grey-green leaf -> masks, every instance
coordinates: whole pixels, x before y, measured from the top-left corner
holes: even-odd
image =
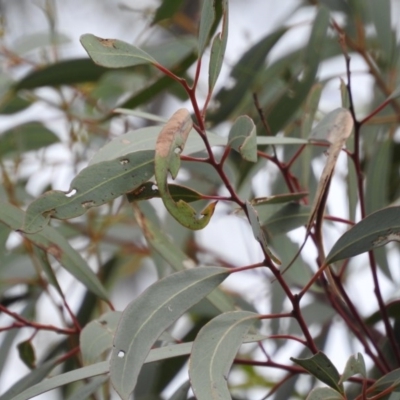
[[[228,145],[234,149],[242,155],[243,159],[252,162],[257,162],[257,146],[256,129],[255,125],[253,121],[250,117],[246,116],[241,116],[236,119],[229,133],[228,141]]]
[[[198,51],[199,57],[201,57],[208,42],[211,30],[216,16],[215,13],[215,9],[214,0],[203,0],[203,3],[201,13],[199,29],[198,42]]]
[[[121,317],[122,313],[117,311],[111,311],[104,314],[100,317],[92,321],[84,327],[80,334],[80,347],[84,364],[92,364],[98,361],[101,355],[107,350],[111,349],[114,335],[119,321]]]
[[[81,282],[91,291],[99,297],[107,301],[108,297],[107,292],[94,272],[90,268],[80,254],[72,248],[68,241],[58,231],[48,225],[41,232],[32,234],[24,234],[24,237],[49,254],[59,261],[59,263],[77,279]],[[22,226],[24,214],[21,210],[9,203],[0,201],[0,222],[2,222],[14,230],[18,230]]]
[[[80,39],[81,43],[92,59],[95,63],[104,67],[113,68],[123,68],[143,64],[157,64],[156,60],[144,51],[134,46],[122,41],[115,39],[103,39],[90,34],[83,34]]]
[[[340,377],[339,373],[336,368],[326,355],[322,352],[318,352],[318,353],[307,359],[298,359],[291,357],[290,359],[313,375],[318,379],[326,384],[338,392],[343,394],[344,392],[343,384],[339,384]]]
[[[84,214],[89,208],[102,205],[124,194],[133,190],[153,176],[154,172],[154,151],[148,151],[131,153],[117,159],[92,165],[82,170],[71,183],[69,193],[61,191],[48,191],[29,205],[22,230],[26,233],[34,233],[40,231],[46,225],[51,217],[59,219],[70,219]]]
[[[227,0],[223,0],[222,3],[223,8],[222,25],[222,32],[219,33],[214,37],[211,48],[211,52],[209,66],[209,92],[211,93],[213,90],[216,82],[221,70],[223,62],[227,44],[228,34],[228,23],[229,19],[228,2]]]
[[[321,388],[317,388],[312,390],[307,397],[306,400],[344,400],[344,398],[341,394],[334,390],[328,387],[325,387]]]
[[[227,384],[228,374],[234,359],[243,341],[244,336],[258,317],[258,314],[242,311],[234,311],[228,313],[222,314],[212,320],[203,327],[198,334],[194,342],[189,367],[189,373],[193,391],[198,400],[209,400],[230,399],[230,395]]]
[[[135,387],[140,370],[151,348],[163,331],[175,321],[186,311],[206,296],[222,282],[230,273],[227,269],[218,267],[202,267],[178,272],[167,277],[152,285],[138,298],[128,305],[123,314],[115,336],[110,365],[111,379],[113,386],[124,400],[128,399]]]
[[[361,374],[365,379],[367,376],[366,367],[364,359],[361,353],[357,353],[356,355],[351,355],[347,361],[346,364],[344,371],[340,379],[339,383],[342,383],[347,380],[351,377],[357,374]]]
[[[325,264],[329,264],[336,261],[352,257],[382,246],[391,241],[400,241],[400,207],[388,207],[371,214],[344,233],[334,245],[326,258]]]

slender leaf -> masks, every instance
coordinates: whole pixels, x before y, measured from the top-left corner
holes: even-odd
[[[68,400],[86,400],[90,398],[96,391],[98,388],[109,380],[109,377],[106,375],[101,375],[93,378],[89,380],[89,382],[83,385],[72,393],[68,398]]]
[[[131,202],[150,199],[156,197],[161,197],[161,195],[156,184],[153,182],[146,182],[133,191],[127,194],[128,201]],[[201,194],[192,189],[185,186],[173,184],[168,184],[168,189],[174,201],[182,200],[186,202],[192,202],[200,200],[204,197]]]
[[[258,314],[242,311],[235,311],[228,313],[222,314],[212,320],[201,329],[194,342],[189,367],[189,373],[193,391],[198,400],[229,399],[230,395],[227,385],[228,374],[235,356],[243,340],[243,337],[258,317]]]
[[[24,397],[24,393],[29,393],[33,387],[39,386],[46,382],[46,380],[44,380],[50,372],[54,369],[57,364],[57,360],[52,359],[46,362],[34,369],[29,373],[16,382],[13,386],[0,396],[0,400],[18,400],[23,398],[27,399],[34,396]]]
[[[200,21],[199,29],[198,42],[198,51],[199,57],[201,57],[208,43],[214,21],[216,17],[215,8],[215,0],[203,0],[202,5]]]
[[[160,5],[157,9],[153,19],[152,24],[156,24],[161,21],[172,18],[173,16],[180,8],[182,6],[183,0],[163,0]]]
[[[43,147],[46,147],[52,144],[59,142],[58,138],[52,131],[45,127],[42,123],[34,121],[32,122],[25,123],[10,129],[0,135],[1,144],[0,149],[0,158],[7,156],[13,156],[17,155],[21,156],[25,152],[33,150],[37,150]]]
[[[228,0],[223,0],[222,3],[223,7],[222,26],[222,32],[218,33],[214,38],[212,43],[209,67],[209,92],[212,92],[221,70],[225,54],[227,44],[228,36],[228,30],[229,12],[228,7],[229,3]]]
[[[341,394],[336,391],[332,389],[327,387],[322,387],[324,388],[317,388],[312,390],[307,397],[306,400],[345,400],[345,399]]]
[[[81,255],[72,248],[67,239],[62,236],[58,231],[48,225],[41,232],[33,234],[24,234],[24,237],[49,254],[59,261],[59,263],[77,279],[81,282],[91,291],[99,297],[107,301],[108,297],[107,292],[93,271],[89,267]],[[22,225],[24,216],[24,212],[9,203],[0,201],[0,221],[14,230],[18,230]]]
[[[84,364],[92,364],[98,361],[101,355],[107,350],[111,349],[114,335],[119,321],[123,313],[115,311],[111,311],[104,314],[84,327],[80,334],[80,347]]]
[[[122,114],[136,117],[152,121],[160,123],[165,123],[168,121],[167,120],[157,115],[138,110],[133,110],[122,108],[117,108],[112,111],[117,114]]]
[[[188,228],[194,230],[203,229],[208,223],[213,214],[216,203],[212,203],[205,208],[201,213],[200,218],[197,218],[197,213],[190,205],[182,200],[176,202],[169,191],[168,182],[168,172],[170,172],[173,179],[175,179],[180,167],[180,155],[185,145],[188,136],[193,124],[191,117],[186,109],[179,109],[171,118],[161,131],[157,139],[155,157],[155,175],[159,191],[163,202],[168,211],[179,223]]]
[[[275,262],[280,265],[281,263],[279,259],[272,253],[268,246],[266,236],[260,224],[257,212],[254,207],[249,203],[251,202],[246,202],[246,208],[248,215],[249,221],[251,225],[254,237],[259,242],[262,247],[263,251]]]
[[[84,214],[89,208],[99,206],[124,194],[133,190],[146,181],[153,175],[154,171],[153,161],[154,157],[154,151],[142,151],[129,154],[114,160],[101,162],[85,168],[75,177],[71,183],[69,192],[57,191],[49,191],[30,204],[27,210],[22,230],[27,233],[36,233],[45,227],[51,218],[64,219],[73,218]]]
[[[229,133],[228,141],[228,145],[234,149],[242,155],[243,159],[252,162],[257,162],[257,147],[256,128],[252,119],[247,116],[239,116],[234,123]]]
[[[137,299],[128,305],[123,314],[115,336],[110,367],[112,384],[123,399],[128,399],[135,387],[139,372],[151,348],[163,331],[167,328],[186,311],[216,288],[230,273],[225,269],[217,267],[203,267],[201,268],[191,269],[175,273],[159,281],[150,287]]]
[[[400,369],[395,369],[379,379],[368,389],[368,393],[379,393],[386,389],[392,386],[395,392],[399,392],[400,390]]]
[[[336,391],[342,394],[344,393],[343,385],[339,383],[340,377],[339,373],[333,364],[325,354],[319,351],[318,353],[307,359],[298,359],[291,357],[290,359],[313,375],[322,382],[323,382],[332,388]]]
[[[253,199],[250,203],[254,206],[256,207],[265,204],[277,204],[286,203],[302,199],[308,195],[308,192],[298,192],[296,193],[290,193],[274,195],[266,197],[257,198]]]
[[[400,207],[388,207],[371,214],[354,226],[340,237],[326,257],[325,265],[339,260],[352,257],[384,245],[391,241],[400,241]]]
[[[122,68],[145,64],[157,64],[156,60],[147,53],[137,47],[116,39],[103,39],[90,34],[86,34],[81,36],[80,40],[82,45],[95,63],[101,66],[109,68]]]

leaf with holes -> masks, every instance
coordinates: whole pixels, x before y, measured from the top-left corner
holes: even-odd
[[[121,312],[111,311],[92,321],[83,328],[80,334],[80,347],[84,364],[92,364],[98,361],[101,355],[106,351],[112,348],[113,339],[117,326],[122,314]]]
[[[120,158],[90,166],[82,170],[71,183],[69,192],[57,191],[49,191],[30,204],[26,212],[24,224],[21,229],[26,233],[34,233],[39,231],[47,225],[51,217],[59,219],[69,219],[82,215],[90,208],[102,205],[124,194],[133,190],[153,176],[154,172],[154,151],[142,151],[128,154]]]
[[[291,357],[290,359],[302,367],[322,382],[323,382],[338,392],[343,394],[344,392],[343,384],[339,384],[340,377],[339,373],[336,368],[326,355],[322,352],[318,352],[318,353],[307,359],[298,359]]]
[[[122,68],[145,64],[151,64],[156,65],[157,61],[146,52],[134,46],[122,41],[115,39],[106,39],[100,38],[91,34],[83,34],[80,39],[82,45],[94,62],[98,65],[109,68]]]
[[[256,128],[253,121],[250,117],[246,116],[241,116],[236,119],[229,133],[228,141],[228,145],[234,149],[242,155],[243,159],[252,162],[257,162],[257,147]]]
[[[155,176],[159,191],[164,204],[168,211],[179,223],[188,228],[194,230],[202,229],[207,225],[213,214],[216,202],[209,204],[201,213],[199,219],[195,210],[184,201],[180,200],[176,202],[169,191],[168,182],[168,171],[174,180],[177,176],[180,166],[180,156],[193,125],[191,117],[189,113],[186,109],[180,109],[173,115],[161,131],[157,139],[156,145],[155,164]]]
[[[193,391],[198,400],[229,399],[230,395],[227,384],[228,374],[234,359],[243,341],[244,336],[252,325],[257,319],[259,315],[251,312],[241,311],[232,311],[234,312],[224,313],[213,319],[202,328],[195,339],[189,365],[189,373]]]
[[[349,258],[363,253],[384,245],[391,241],[400,241],[400,207],[389,207],[371,214],[344,233],[334,245],[325,260],[325,264],[329,264],[339,260]]]
[[[151,286],[125,309],[122,316],[115,336],[110,365],[111,379],[113,386],[123,399],[128,399],[135,387],[140,370],[150,350],[161,334],[186,311],[205,297],[221,283],[231,273],[227,269],[218,267],[202,267],[178,272],[160,280]]]

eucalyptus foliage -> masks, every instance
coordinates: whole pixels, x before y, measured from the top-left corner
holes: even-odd
[[[271,54],[299,25],[283,23],[253,43],[233,62],[226,56],[232,29],[229,0],[176,1],[164,0],[151,13],[147,30],[162,33],[160,42],[139,40],[131,42],[84,33],[79,42],[89,56],[77,59],[59,58],[66,37],[58,30],[51,0],[43,9],[50,23],[49,33],[32,39],[27,53],[6,41],[6,32],[1,49],[7,67],[1,73],[0,114],[16,123],[0,132],[0,399],[24,400],[55,389],[66,399],[129,399],[214,400],[245,399],[400,399],[400,310],[397,287],[400,232],[400,148],[397,129],[400,122],[398,29],[391,24],[397,18],[390,0],[361,0],[299,1],[298,11],[307,11],[307,37],[301,47],[270,58]],[[56,108],[68,134],[63,138],[46,118],[46,112],[22,124],[19,117],[39,104],[48,110]],[[373,82],[372,98],[356,99],[354,58],[363,60],[363,73]],[[54,178],[32,192],[32,182],[44,180],[46,168],[61,174],[60,164],[73,175],[62,191]],[[322,80],[318,72],[334,58],[342,60],[343,72]],[[18,358],[26,370],[11,386],[2,376]],[[327,110],[322,101],[331,82],[336,83],[337,104]],[[214,229],[222,229],[220,253],[208,247]],[[252,249],[248,264],[232,261],[243,258],[237,241]],[[332,342],[338,326],[348,343]],[[42,62],[33,62],[29,52],[38,47]],[[239,228],[242,237],[236,238],[231,226]],[[69,155],[64,159],[57,154],[61,148]],[[23,65],[24,76],[14,68]],[[160,105],[169,106],[167,116]],[[182,104],[172,111],[170,104]]]

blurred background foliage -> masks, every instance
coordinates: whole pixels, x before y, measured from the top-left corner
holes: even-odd
[[[132,207],[127,197],[88,211],[84,216],[72,220],[54,222],[46,237],[15,233],[22,226],[23,210],[35,198],[50,188],[68,191],[70,181],[105,143],[124,132],[155,124],[145,119],[114,113],[115,108],[127,108],[167,117],[181,104],[189,105],[187,94],[172,80],[147,64],[113,71],[94,64],[77,44],[80,34],[90,32],[103,37],[117,37],[142,48],[177,75],[194,80],[200,0],[128,1],[1,1],[0,136],[0,304],[30,321],[67,327],[74,324],[82,326],[110,309],[79,277],[80,272],[90,265],[118,311],[152,282],[173,272],[189,257],[194,263],[235,267],[255,262],[261,254],[251,243],[250,232],[230,206],[220,206],[215,217],[217,222],[198,234],[184,229],[161,210],[158,199]],[[386,0],[330,0],[266,2],[231,0],[232,13],[245,20],[237,35],[246,36],[245,26],[253,23],[246,10],[248,4],[254,14],[262,14],[265,25],[269,24],[268,12],[277,7],[276,20],[267,27],[261,26],[257,38],[246,38],[238,54],[230,36],[227,58],[207,114],[207,127],[222,136],[237,117],[246,113],[256,122],[258,135],[283,135],[307,139],[313,124],[334,107],[349,106],[344,51],[351,57],[350,67],[355,111],[360,120],[381,104],[399,84],[399,2]],[[367,213],[399,202],[400,178],[399,102],[394,100],[362,126],[361,153]],[[79,345],[77,335],[62,335],[22,323],[23,329],[7,329],[0,333],[0,390],[6,400],[7,390],[33,367],[46,365],[34,380],[41,381],[61,358]],[[312,200],[321,169],[322,148],[305,149],[290,169],[299,186],[289,187],[274,164],[262,157],[253,165],[232,152],[226,164],[226,173],[242,199],[304,191]],[[272,389],[275,399],[302,398],[315,384],[313,379],[277,370],[237,365],[232,376],[232,389],[237,399],[262,399]],[[276,253],[286,265],[298,249],[309,214],[309,202],[288,197],[291,202],[261,205],[256,208]],[[361,347],[338,319],[320,288],[316,286],[303,309],[304,316],[322,351],[350,355]],[[375,301],[368,300],[372,295],[371,278],[366,272],[367,258],[360,257],[351,261],[351,268],[343,268],[343,277],[350,295],[393,368],[399,367],[390,355]],[[264,272],[249,272],[247,284],[233,282],[223,287],[233,303],[244,309],[278,313],[287,307],[282,289]],[[356,221],[359,217],[356,174],[352,163],[342,157],[328,203],[328,215]],[[144,366],[134,399],[159,399],[185,365],[185,356]],[[391,301],[390,316],[396,333],[399,327],[398,286],[398,245],[375,250],[386,301]],[[198,163],[186,163],[180,181],[207,195],[224,194],[221,180],[212,169]],[[171,331],[179,340],[192,341],[199,329],[218,312],[203,301]],[[315,250],[309,248],[285,276],[292,288],[303,287],[315,269]],[[306,356],[302,348],[280,340],[266,344],[269,353],[287,365],[289,356]],[[267,334],[299,334],[297,324],[274,319],[265,327]],[[296,145],[262,150],[286,163],[298,149]],[[329,26],[313,26],[317,6],[326,5],[332,18]],[[330,222],[326,228],[326,241],[329,246],[347,227]],[[48,398],[73,398],[80,385],[68,385]],[[62,371],[72,370],[82,364],[78,353],[59,365]],[[260,349],[250,345],[243,350],[242,358],[258,358]],[[206,98],[206,74],[202,74],[197,97]],[[7,327],[16,320],[1,313],[1,327]],[[67,254],[63,259],[51,250],[54,243]],[[107,384],[93,398],[108,398]],[[217,0],[217,22],[221,17],[221,5]],[[13,393],[24,387],[19,381]],[[232,20],[229,32],[236,31]]]

